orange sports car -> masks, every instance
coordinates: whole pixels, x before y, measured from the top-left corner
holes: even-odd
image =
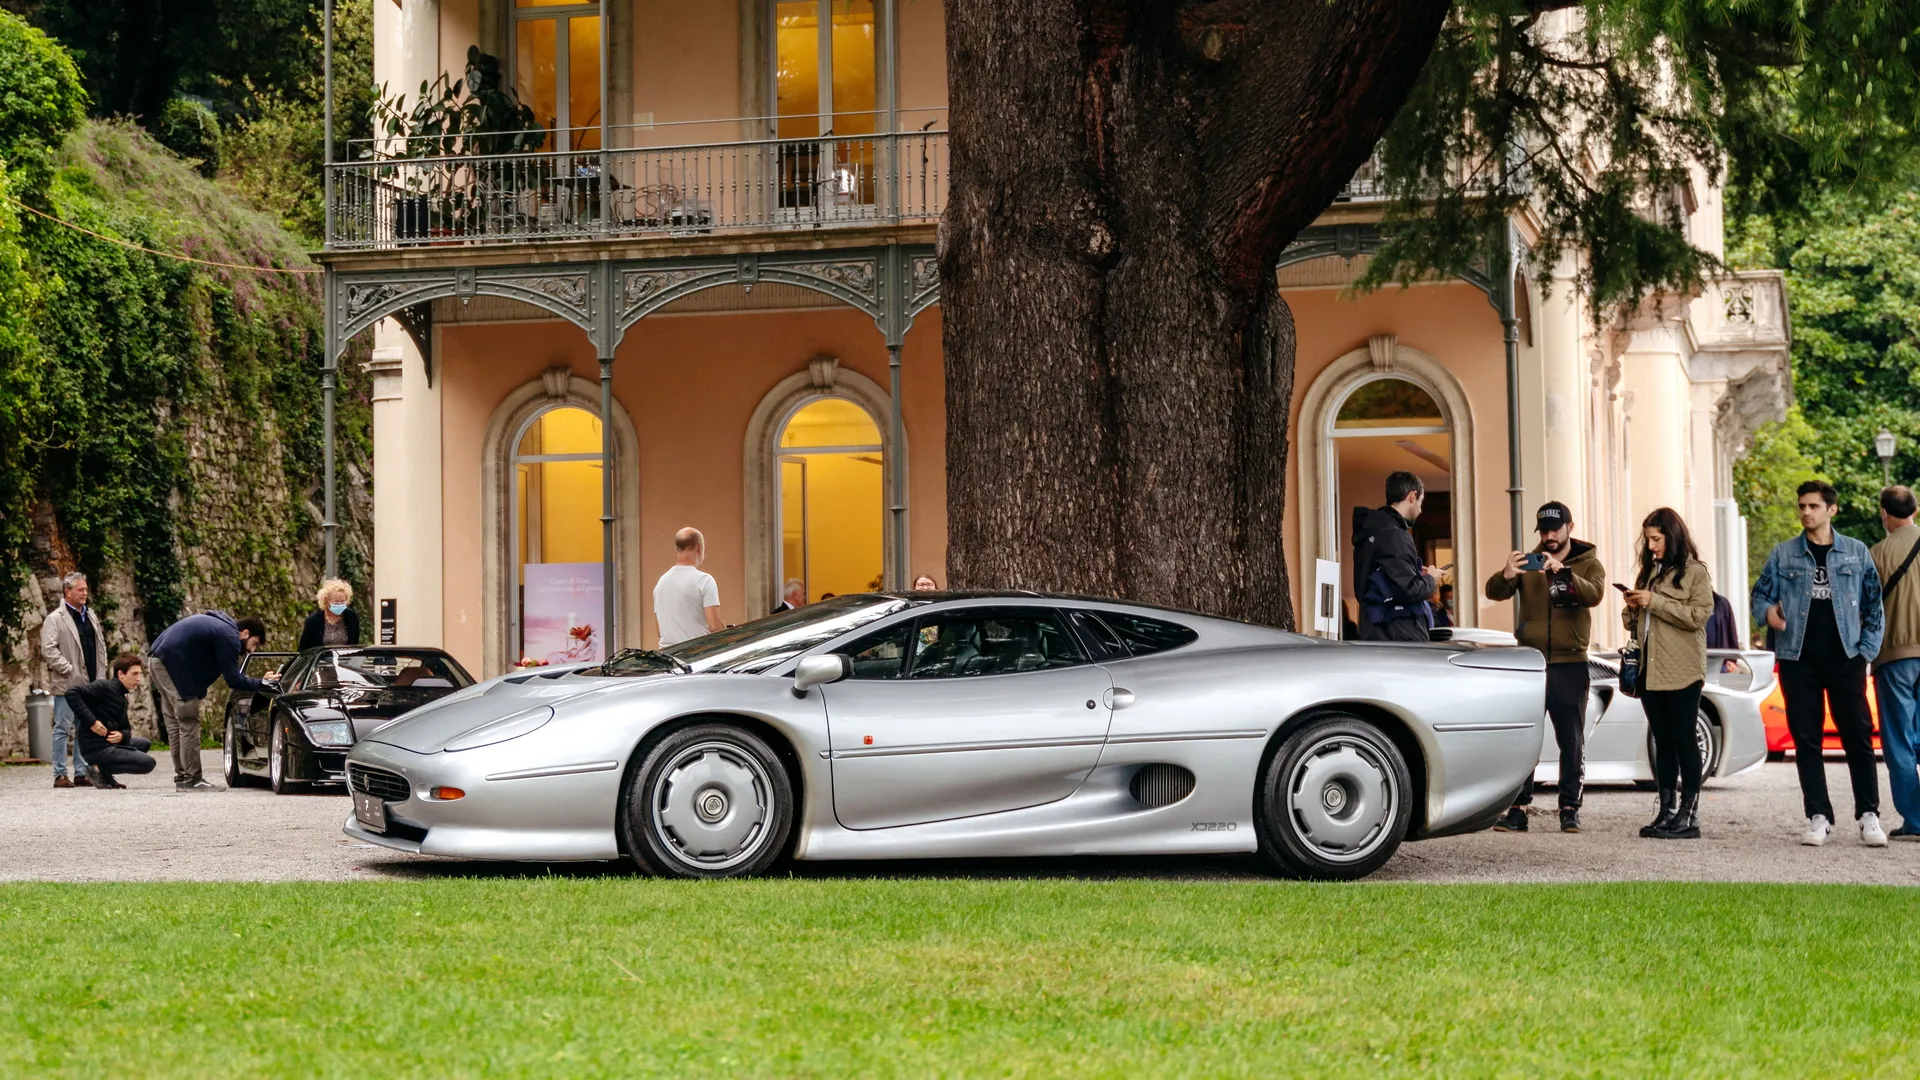
[[[1775,671],[1776,679],[1773,691],[1764,702],[1761,709],[1767,744],[1767,758],[1771,761],[1783,760],[1787,751],[1794,748],[1794,742],[1788,727],[1783,692],[1778,681],[1778,667],[1776,663]],[[1880,751],[1880,737],[1877,712],[1877,696],[1869,676],[1867,697],[1872,724],[1872,742],[1875,750]],[[1843,749],[1830,713],[1823,722],[1823,750],[1837,752]]]

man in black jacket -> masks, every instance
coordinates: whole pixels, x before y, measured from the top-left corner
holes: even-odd
[[[1386,481],[1386,506],[1357,514],[1353,538],[1355,550],[1353,588],[1360,607],[1359,627],[1361,640],[1425,642],[1433,620],[1429,601],[1435,595],[1441,573],[1437,567],[1421,564],[1412,530],[1425,498],[1424,483],[1410,471],[1391,472]]]
[[[104,789],[123,788],[114,778],[119,773],[148,774],[155,768],[155,759],[145,752],[150,746],[149,740],[132,734],[128,717],[128,695],[141,686],[144,674],[139,656],[124,654],[112,660],[110,677],[75,686],[67,692],[67,700],[74,713],[76,734],[88,764],[88,774],[95,787]]]

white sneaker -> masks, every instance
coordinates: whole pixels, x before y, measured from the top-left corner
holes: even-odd
[[[1880,823],[1876,813],[1869,812],[1860,817],[1860,830],[1862,843],[1866,846],[1873,847],[1887,847],[1889,838]]]
[[[1831,826],[1827,818],[1823,815],[1813,815],[1809,820],[1808,828],[1801,838],[1801,844],[1809,846],[1819,846],[1823,845],[1830,831]]]

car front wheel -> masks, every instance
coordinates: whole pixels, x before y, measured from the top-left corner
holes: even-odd
[[[1314,718],[1287,736],[1267,759],[1255,805],[1260,857],[1273,869],[1288,876],[1321,880],[1351,880],[1365,877],[1387,862],[1406,834],[1412,811],[1410,774],[1400,750],[1376,728],[1351,717],[1334,714]]]
[[[790,779],[774,750],[755,734],[733,725],[710,723],[679,729],[654,744],[628,778],[622,802],[621,826],[628,850],[642,870],[661,876],[699,878],[746,876],[766,871],[786,852],[793,825],[794,799]]]

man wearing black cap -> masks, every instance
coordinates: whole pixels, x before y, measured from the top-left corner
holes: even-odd
[[[1549,501],[1538,509],[1535,524],[1541,540],[1531,555],[1513,551],[1504,567],[1487,580],[1485,593],[1491,601],[1515,600],[1515,632],[1520,644],[1538,649],[1546,656],[1546,706],[1559,748],[1559,805],[1562,832],[1579,832],[1584,760],[1584,726],[1590,676],[1586,658],[1590,640],[1590,610],[1601,602],[1607,577],[1592,544],[1571,537],[1572,513],[1562,502]],[[1525,807],[1533,801],[1529,782],[1508,814],[1494,828],[1504,831],[1527,831]]]

